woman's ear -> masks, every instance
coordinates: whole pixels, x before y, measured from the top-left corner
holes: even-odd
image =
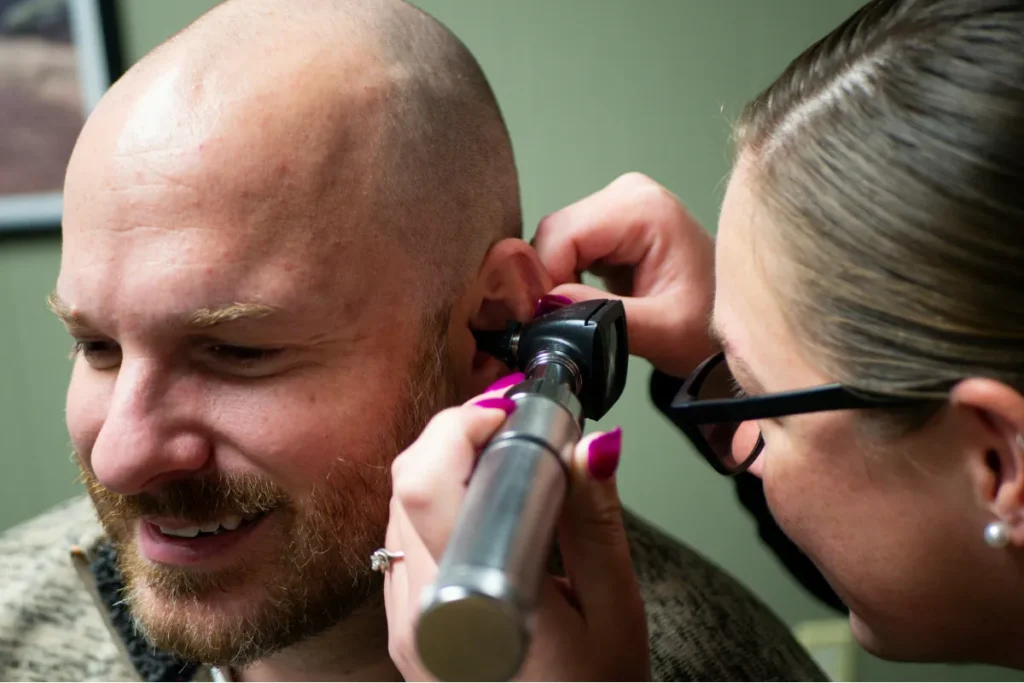
[[[977,499],[987,510],[992,522],[1003,522],[1009,532],[1009,542],[1019,547],[1024,547],[1024,395],[1007,385],[991,379],[972,378],[959,383],[951,393],[951,403],[956,407],[970,411],[974,416],[979,435],[970,453],[969,467]]]

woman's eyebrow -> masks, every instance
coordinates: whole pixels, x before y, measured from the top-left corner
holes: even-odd
[[[717,346],[724,351],[730,371],[742,387],[745,393],[752,396],[767,393],[763,385],[745,360],[737,354],[734,347],[725,336],[720,325],[713,318],[709,327],[710,336]]]

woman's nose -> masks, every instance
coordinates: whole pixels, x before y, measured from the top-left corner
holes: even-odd
[[[762,478],[764,459],[764,454],[760,453],[754,460],[749,467],[747,471],[757,477]]]
[[[740,424],[733,438],[733,454],[737,463],[741,463],[747,460],[754,451],[759,448],[763,451],[763,444],[761,444],[761,433],[757,421],[748,421]],[[747,471],[760,478],[764,459],[763,453],[759,453],[749,467]]]

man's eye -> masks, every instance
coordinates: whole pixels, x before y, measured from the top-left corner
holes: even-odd
[[[225,345],[217,345],[209,347],[209,352],[219,361],[237,365],[247,367],[271,360],[280,355],[282,349],[273,349]]]
[[[97,341],[77,340],[73,345],[72,358],[80,354],[92,368],[104,370],[119,367],[121,359],[121,350],[117,343],[110,341]]]

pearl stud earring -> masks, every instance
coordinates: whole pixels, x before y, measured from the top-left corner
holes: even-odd
[[[988,524],[985,528],[984,533],[984,537],[986,544],[993,548],[1002,548],[1008,545],[1009,541],[1010,531],[1008,524],[1002,521],[995,521]]]
[[[1000,520],[989,523],[985,528],[984,533],[984,537],[986,544],[993,548],[1002,548],[1008,545],[1010,540],[1010,530],[1009,525],[1005,522]],[[1018,433],[1015,440],[1018,447],[1024,450],[1024,433]]]

